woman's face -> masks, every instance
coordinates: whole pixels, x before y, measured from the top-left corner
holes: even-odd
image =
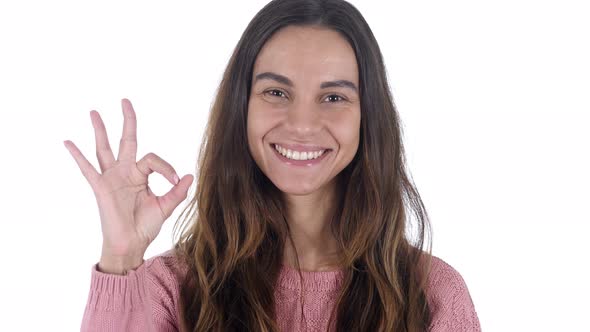
[[[350,163],[359,148],[360,110],[358,71],[355,54],[348,42],[337,32],[325,28],[288,26],[275,33],[264,45],[255,62],[249,99],[247,125],[249,149],[255,161],[265,175],[285,194],[305,195],[324,188]]]

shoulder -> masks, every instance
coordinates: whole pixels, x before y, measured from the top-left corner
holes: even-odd
[[[481,331],[478,317],[471,297],[464,279],[456,269],[440,258],[431,255],[432,261],[427,286],[427,297],[432,319],[429,331],[437,332],[448,331]]]
[[[444,297],[468,294],[466,284],[460,273],[452,266],[442,259],[436,256],[431,256],[431,264],[430,273],[428,279],[428,287],[434,297]]]
[[[185,272],[184,268],[175,255],[172,249],[156,255],[146,260],[142,267],[145,271],[145,280],[148,292],[152,293],[152,298],[161,304],[161,309],[165,310],[167,315],[178,318],[180,305],[180,285]]]
[[[174,249],[170,249],[154,256],[150,258],[144,262],[146,270],[148,270],[150,275],[156,277],[161,277],[169,279],[170,282],[177,283],[179,282],[179,278],[181,278],[186,271],[186,269],[175,254]]]

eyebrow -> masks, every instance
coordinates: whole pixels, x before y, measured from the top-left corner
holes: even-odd
[[[264,73],[257,74],[255,78],[254,83],[255,83],[259,80],[267,79],[276,81],[287,86],[292,87],[294,86],[293,82],[285,76],[276,73],[270,72],[262,72]],[[321,83],[320,86],[321,89],[333,87],[340,87],[347,88],[353,90],[358,93],[358,89],[356,85],[352,82],[348,80],[338,80],[334,81],[326,81]]]

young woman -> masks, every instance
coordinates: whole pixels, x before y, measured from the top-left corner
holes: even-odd
[[[357,9],[343,0],[274,0],[264,7],[251,21],[237,45],[227,67],[211,112],[199,158],[196,191],[174,228],[181,233],[173,248],[144,262],[143,255],[175,208],[185,199],[193,178],[187,174],[179,180],[173,167],[152,152],[136,162],[136,117],[130,101],[123,98],[124,129],[117,160],[113,156],[102,120],[96,111],[91,112],[101,173],[97,172],[71,141],[64,142],[96,194],[102,224],[103,244],[101,260],[92,267],[91,287],[81,329],[87,331],[480,331],[479,321],[464,280],[456,270],[432,254],[424,240],[429,238],[428,218],[419,195],[406,173],[399,118],[390,93],[380,49],[369,27]],[[159,172],[175,185],[165,196],[157,197],[148,188],[148,174]],[[409,237],[411,215],[415,216],[414,237]]]

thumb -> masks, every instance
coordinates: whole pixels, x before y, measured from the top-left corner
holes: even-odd
[[[176,207],[186,198],[188,190],[193,180],[193,176],[189,174],[182,177],[178,183],[173,187],[164,195],[157,198],[159,202],[161,208],[166,218],[168,218],[173,212]]]

